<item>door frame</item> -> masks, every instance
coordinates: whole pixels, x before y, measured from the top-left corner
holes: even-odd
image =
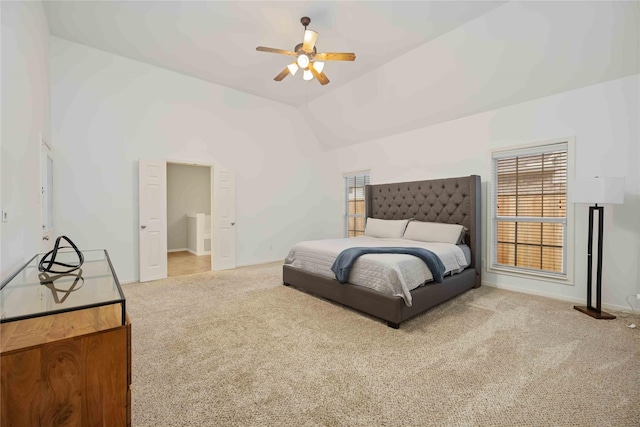
[[[182,158],[164,158],[157,160],[141,158],[139,164],[146,162],[155,162],[162,171],[163,176],[160,183],[162,196],[160,210],[164,210],[164,216],[165,220],[164,229],[164,246],[165,264],[164,274],[146,280],[159,280],[167,277],[167,271],[166,267],[167,261],[167,251],[168,229],[166,223],[167,199],[167,183],[166,179],[167,175],[167,163],[181,164],[210,167],[210,190],[212,193],[211,205],[212,229],[212,238],[211,269],[216,271],[226,269],[231,269],[236,267],[235,251],[236,247],[235,231],[233,232],[232,241],[233,257],[230,263],[217,268],[215,260],[216,252],[214,248],[214,239],[216,239],[216,233],[214,216],[216,207],[221,208],[225,208],[219,204],[221,199],[217,197],[215,183],[215,179],[216,171],[224,171],[231,173],[233,185],[231,196],[231,201],[233,205],[231,212],[233,218],[229,218],[231,227],[235,226],[235,171],[218,164],[213,163],[205,163],[197,161],[192,161]],[[143,248],[140,243],[139,250],[139,261],[142,262],[143,256]],[[142,217],[139,212],[139,221],[140,229],[144,228],[142,222]],[[139,199],[139,211],[142,212],[141,205],[142,201]],[[139,195],[143,192],[140,188]]]
[[[165,165],[165,175],[167,170],[168,164],[177,164],[190,166],[209,167],[209,175],[210,209],[210,218],[211,222],[210,227],[211,233],[210,256],[210,264],[211,266],[210,271],[214,271],[214,232],[213,234],[214,226],[214,214],[213,216],[214,208],[214,169],[216,165],[211,163],[206,163],[195,161],[189,161],[182,159],[175,159],[167,158],[164,159]],[[167,196],[165,199],[165,211],[167,210],[168,204]],[[166,224],[166,234],[168,239],[168,223]],[[167,193],[168,183],[165,184],[165,194]]]
[[[54,229],[55,225],[53,222],[53,208],[49,211],[48,200],[53,190],[52,185],[53,175],[54,159],[53,150],[50,144],[41,132],[40,137],[40,151],[39,155],[40,169],[40,198],[41,250],[44,254],[54,248]],[[49,169],[49,159],[51,159],[51,171]],[[47,228],[48,223],[52,223],[51,227]],[[49,176],[49,172],[51,172],[51,176]]]

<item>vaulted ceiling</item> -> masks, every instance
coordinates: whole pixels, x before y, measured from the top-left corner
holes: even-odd
[[[51,35],[300,108],[308,122],[326,148],[342,146],[453,119],[639,72],[638,47],[639,3],[621,2],[389,1],[44,1]],[[311,17],[310,28],[320,33],[316,45],[320,52],[356,52],[356,62],[326,62],[325,71],[332,83],[322,87],[317,81],[303,81],[299,73],[276,83],[272,78],[291,62],[290,57],[255,51],[258,45],[290,50],[303,39],[302,15]]]

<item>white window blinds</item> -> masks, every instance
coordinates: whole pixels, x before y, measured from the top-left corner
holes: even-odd
[[[363,171],[344,175],[345,213],[345,237],[354,237],[364,234],[365,220],[365,186],[370,184],[370,175],[368,171]]]
[[[567,142],[519,150],[493,153],[492,212],[492,242],[492,267],[503,267],[542,272],[566,277],[567,193]]]

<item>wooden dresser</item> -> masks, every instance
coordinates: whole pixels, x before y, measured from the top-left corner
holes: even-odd
[[[0,288],[0,342],[1,403],[0,426],[44,426],[48,425],[91,426],[131,426],[131,324],[126,315],[124,296],[106,251],[83,251],[85,259],[81,269],[67,275],[56,277],[50,282],[43,282],[37,268],[41,255],[35,257],[13,276],[3,282]]]

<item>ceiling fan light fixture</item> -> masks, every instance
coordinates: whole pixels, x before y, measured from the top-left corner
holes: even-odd
[[[305,31],[303,39],[303,45],[308,45],[312,49],[314,44],[318,37],[318,33],[316,31],[310,30],[305,29]]]
[[[306,69],[304,70],[303,79],[307,81],[312,80],[314,76],[313,76],[312,72],[308,69]]]
[[[330,81],[323,71],[325,61],[354,61],[356,57],[355,53],[335,52],[317,52],[316,42],[318,38],[318,32],[306,29],[312,20],[308,17],[302,17],[300,21],[305,29],[303,43],[297,44],[293,50],[288,50],[278,49],[261,46],[256,47],[257,51],[273,53],[284,55],[295,58],[295,62],[288,65],[277,75],[274,78],[275,81],[281,81],[289,74],[294,75],[300,67],[303,71],[303,79],[306,81],[314,80],[314,76],[322,86],[327,85]]]
[[[287,66],[287,69],[288,67],[290,73],[292,76],[295,75],[295,74],[299,68],[299,66],[295,63],[293,63]]]
[[[297,59],[297,65],[301,68],[306,69],[308,66],[310,61],[308,56],[304,54],[300,54]]]

